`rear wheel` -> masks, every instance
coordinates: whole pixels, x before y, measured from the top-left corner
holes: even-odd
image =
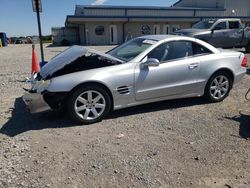
[[[220,102],[224,100],[228,95],[232,87],[232,79],[229,75],[229,74],[223,71],[222,71],[215,73],[209,80],[207,84],[205,92],[205,96],[209,101],[214,102]]]
[[[82,86],[84,87],[78,89],[74,92],[72,94],[69,98],[67,106],[67,109],[70,116],[73,120],[79,123],[88,124],[97,122],[102,120],[109,112],[111,108],[111,101],[110,97],[106,91],[105,89],[95,86]]]

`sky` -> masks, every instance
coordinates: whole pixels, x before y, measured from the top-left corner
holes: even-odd
[[[41,14],[41,19],[42,31],[43,35],[51,35],[51,27],[64,26],[66,18],[66,15],[74,15],[75,5],[117,5],[140,6],[169,6],[178,0],[114,0],[42,0],[42,7],[43,11]],[[33,12],[31,0],[0,0],[0,6],[1,4],[0,13],[0,32],[6,32],[8,37],[19,36],[38,35],[38,29],[37,22],[36,13]]]

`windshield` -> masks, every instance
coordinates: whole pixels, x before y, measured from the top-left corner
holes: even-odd
[[[208,29],[212,27],[212,25],[217,21],[213,20],[208,20],[206,21],[202,21],[195,24],[194,24],[192,28],[199,29]]]
[[[131,40],[115,48],[108,52],[106,53],[114,57],[122,60],[127,62],[131,60],[137,56],[151,46],[157,42],[156,40],[147,39],[143,38],[138,38]]]

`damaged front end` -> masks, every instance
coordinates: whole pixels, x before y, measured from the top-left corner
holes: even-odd
[[[124,62],[104,53],[98,52],[94,50],[89,50],[83,47],[77,46],[72,46],[56,56],[50,60],[47,64],[42,67],[40,72],[36,76],[36,78],[31,82],[32,88],[23,96],[23,100],[31,113],[37,113],[54,109],[60,109],[64,105],[67,92],[50,92],[47,90],[52,82],[54,77],[58,77],[60,76],[82,71],[116,65]]]
[[[37,113],[46,111],[51,110],[50,106],[46,103],[44,99],[42,94],[34,93],[25,93],[23,97],[23,101],[24,101],[28,110],[32,113]]]
[[[32,86],[31,90],[24,94],[23,99],[24,103],[25,101],[26,106],[29,110],[32,113],[36,113],[50,110],[51,108],[45,100],[44,97],[44,93],[46,93],[46,89],[49,87],[50,81],[51,80],[45,80],[47,81],[42,80],[38,81],[36,79],[33,83],[32,81]]]
[[[39,80],[41,81],[36,80],[33,84],[32,88],[24,94],[23,99],[23,100],[25,103],[28,110],[32,113],[37,113],[52,110],[61,109],[63,106],[63,101],[65,101],[65,98],[67,94],[66,92],[50,92],[46,89],[50,86],[51,80]]]

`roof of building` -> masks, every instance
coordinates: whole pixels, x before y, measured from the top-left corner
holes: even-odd
[[[98,21],[120,21],[125,22],[133,20],[147,21],[166,20],[164,19],[172,20],[176,20],[180,21],[189,20],[198,21],[201,19],[198,17],[190,17],[184,16],[186,17],[174,16],[100,16],[102,15],[96,16],[87,16],[83,15],[79,16],[73,15],[67,15],[65,23],[66,26],[70,26],[69,23],[73,23],[85,21],[91,21],[89,22]]]
[[[76,5],[76,8],[89,9],[132,9],[153,10],[196,10],[213,11],[221,11],[226,10],[223,8],[208,8],[190,7],[175,7],[173,6],[169,7],[155,6],[121,6],[103,5]]]

